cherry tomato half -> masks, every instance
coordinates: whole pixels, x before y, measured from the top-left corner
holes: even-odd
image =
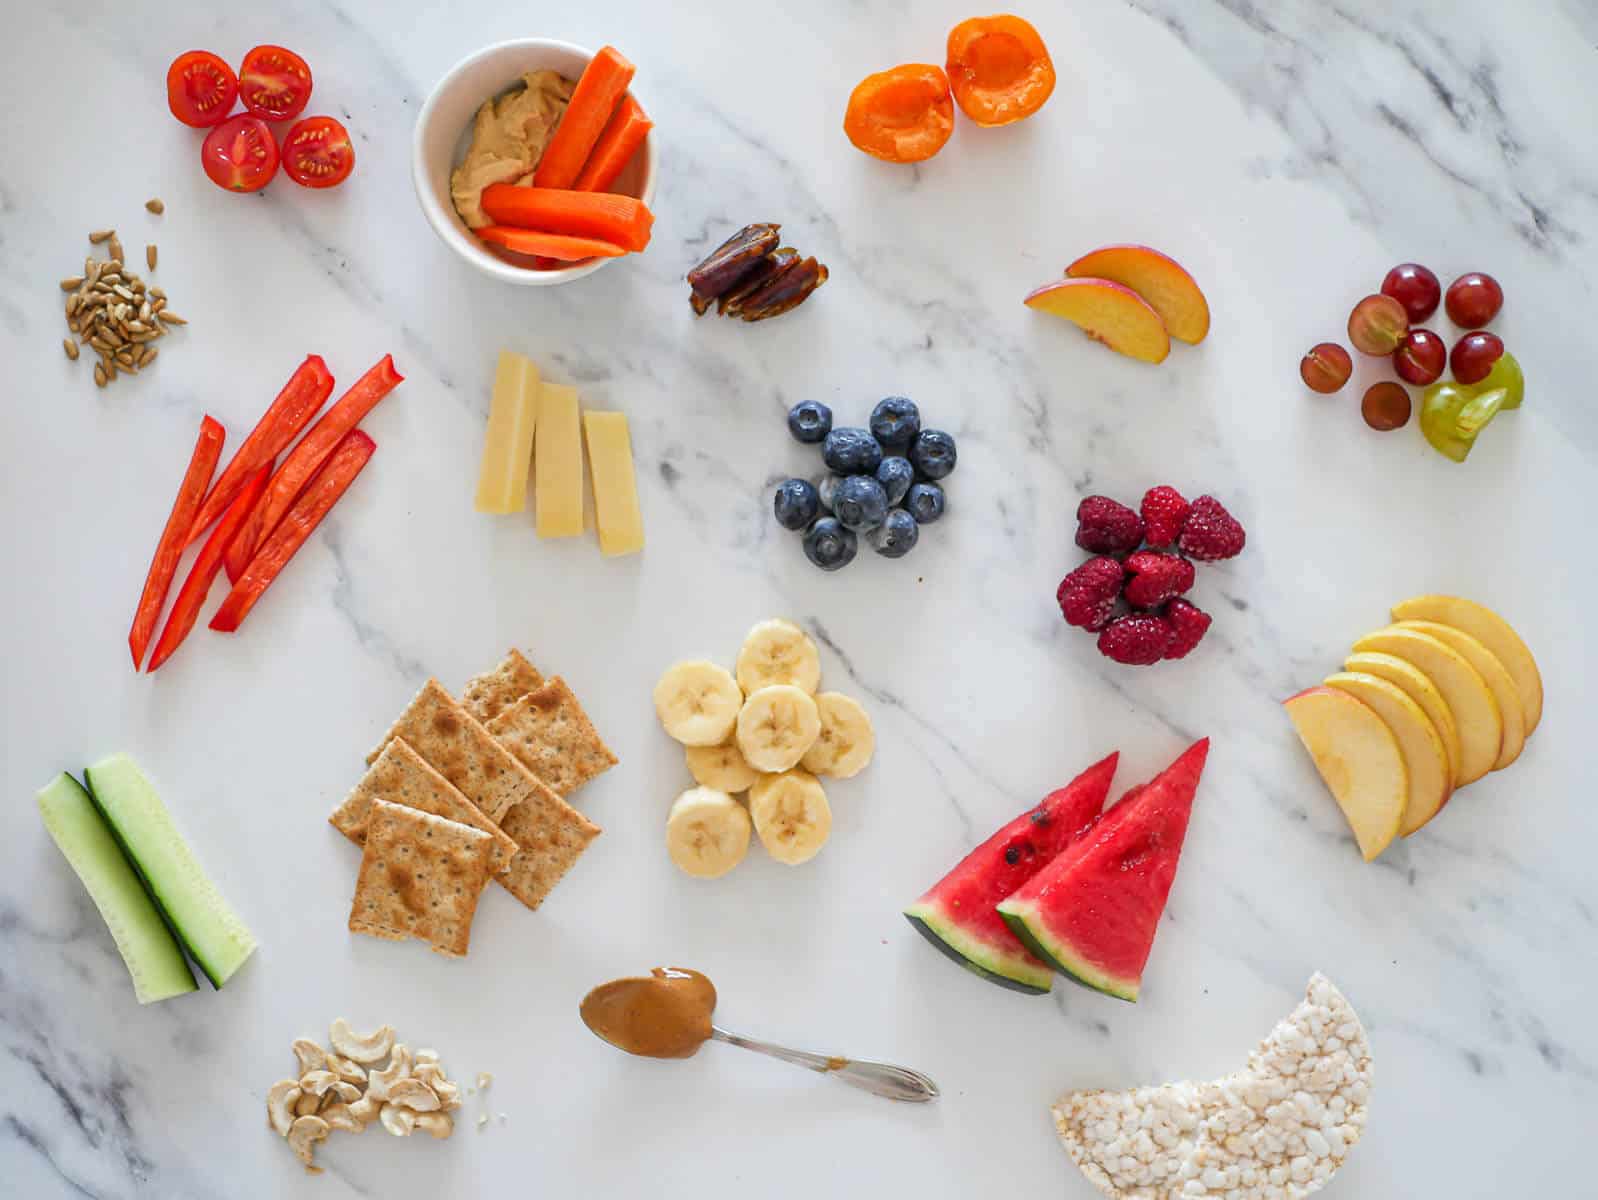
[[[269,121],[288,120],[297,117],[305,107],[312,91],[312,77],[309,67],[300,56],[280,46],[266,44],[255,47],[246,54],[239,72],[239,96],[252,116]]]
[[[340,122],[328,116],[313,116],[297,122],[285,136],[281,147],[283,168],[290,178],[299,185],[311,188],[330,188],[341,184],[352,172],[355,157],[348,133]]]
[[[222,59],[208,51],[192,50],[179,55],[170,66],[166,77],[168,105],[173,115],[184,124],[198,129],[215,125],[227,118],[237,97],[238,81],[231,67]]]
[[[277,171],[280,160],[279,150],[267,125],[258,118],[240,114],[217,126],[206,136],[202,149],[202,163],[207,176],[218,186],[232,191],[253,192],[265,186]]]

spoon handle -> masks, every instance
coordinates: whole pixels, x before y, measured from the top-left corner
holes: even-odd
[[[712,1039],[766,1055],[819,1073],[831,1075],[846,1084],[886,1098],[911,1102],[927,1102],[939,1096],[939,1089],[931,1079],[917,1071],[894,1065],[829,1056],[796,1050],[747,1038],[713,1026]]]

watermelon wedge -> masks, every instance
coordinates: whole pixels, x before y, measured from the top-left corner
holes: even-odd
[[[1135,1003],[1141,979],[1177,868],[1196,790],[1208,754],[1208,739],[1201,739],[1151,782],[1133,791],[1019,889],[996,906],[999,914],[1029,951],[1082,984]]]
[[[1013,990],[1039,995],[1051,990],[1053,969],[1028,951],[995,910],[999,901],[1026,883],[1096,819],[1108,794],[1119,755],[1112,753],[1066,786],[1048,795],[1039,805],[1011,821],[963,859],[954,869],[904,912],[911,924],[942,952],[984,979]]]

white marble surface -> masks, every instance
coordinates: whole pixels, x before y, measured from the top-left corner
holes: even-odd
[[[1587,345],[1598,267],[1598,7],[1148,0],[1031,7],[1061,70],[1057,95],[1038,120],[985,134],[966,126],[929,166],[894,170],[858,155],[838,131],[844,99],[858,77],[897,61],[937,57],[961,4],[826,0],[759,15],[748,4],[292,5],[240,16],[89,2],[29,11],[0,52],[0,345],[4,345],[4,789],[13,815],[0,847],[0,1190],[15,1197],[763,1195],[1092,1195],[1054,1140],[1044,1109],[1065,1088],[1216,1075],[1238,1062],[1318,967],[1345,988],[1371,1028],[1378,1073],[1369,1134],[1328,1194],[1376,1198],[1586,1194],[1598,1087],[1598,898],[1583,699],[1595,661],[1589,520],[1598,438]],[[455,686],[513,642],[572,682],[623,762],[580,796],[607,833],[538,915],[490,894],[465,963],[345,932],[356,856],[324,821],[374,737],[428,673]],[[412,116],[433,80],[483,43],[532,33],[624,47],[664,139],[658,223],[650,252],[568,289],[530,293],[488,283],[448,256],[421,221],[407,177]],[[1067,986],[1045,1000],[1005,994],[954,968],[910,932],[897,911],[985,832],[1113,747],[1123,751],[1122,786],[1155,771],[1200,733],[1215,745],[1142,1003],[1131,1007]],[[1428,589],[1468,593],[1511,615],[1545,663],[1548,715],[1520,765],[1465,792],[1426,834],[1364,866],[1275,703],[1323,675],[1398,597]],[[131,674],[123,638],[149,553],[202,411],[219,415],[237,439],[304,353],[321,352],[344,382],[390,350],[409,379],[366,423],[382,451],[236,638],[200,631],[158,678]],[[835,840],[806,870],[752,858],[718,885],[681,877],[662,853],[663,813],[686,777],[646,698],[659,668],[691,652],[730,658],[749,623],[791,613],[823,641],[826,680],[868,698],[881,747],[871,772],[835,790]],[[198,852],[263,940],[259,955],[225,991],[139,1009],[104,928],[32,813],[32,793],[52,772],[127,749],[153,774]],[[1296,362],[1396,260],[1495,272],[1510,296],[1500,327],[1532,380],[1526,408],[1495,425],[1464,469],[1436,457],[1413,429],[1382,438],[1364,429],[1353,396],[1313,400],[1296,383]],[[527,521],[478,518],[470,502],[494,353],[509,344],[633,420],[650,546],[643,558],[607,563],[592,544],[540,544]],[[1250,529],[1246,555],[1202,572],[1196,595],[1217,626],[1192,659],[1146,671],[1113,666],[1053,609],[1080,493],[1135,497],[1157,481],[1222,495]],[[816,573],[768,516],[771,481],[814,464],[782,431],[787,405],[814,396],[853,420],[886,392],[906,392],[962,440],[950,515],[904,563],[865,558],[839,577]],[[463,1074],[493,1070],[495,1126],[439,1144],[367,1134],[324,1151],[330,1174],[312,1182],[263,1128],[261,1093],[289,1064],[288,1041],[337,1017],[392,1022]],[[301,49],[317,73],[313,109],[335,112],[360,139],[356,178],[329,195],[278,184],[256,199],[218,192],[161,102],[160,74],[177,50],[205,45],[231,59],[268,38]],[[720,983],[726,1024],[759,1035],[921,1066],[945,1085],[938,1105],[901,1108],[720,1046],[680,1065],[626,1060],[582,1031],[575,1004],[589,985],[663,960],[700,966]],[[1121,239],[1153,242],[1187,263],[1209,292],[1215,331],[1156,370],[1119,358],[1021,307],[1020,296],[1088,247]],[[58,279],[84,252],[83,231],[108,224],[162,247],[160,280],[193,322],[147,376],[102,392],[61,355]],[[827,288],[796,314],[759,327],[690,319],[680,274],[736,225],[770,218],[833,268]]]

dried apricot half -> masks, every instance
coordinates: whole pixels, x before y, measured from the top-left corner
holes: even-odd
[[[998,126],[1020,120],[1038,111],[1054,91],[1056,76],[1047,48],[1035,28],[1027,21],[1011,14],[966,19],[951,30],[947,41],[947,72],[956,101],[969,119],[981,126]]]
[[[850,141],[860,150],[885,161],[903,163],[924,161],[940,151],[953,131],[953,108],[949,80],[942,69],[933,64],[905,64],[868,76],[852,91],[843,124]]]

